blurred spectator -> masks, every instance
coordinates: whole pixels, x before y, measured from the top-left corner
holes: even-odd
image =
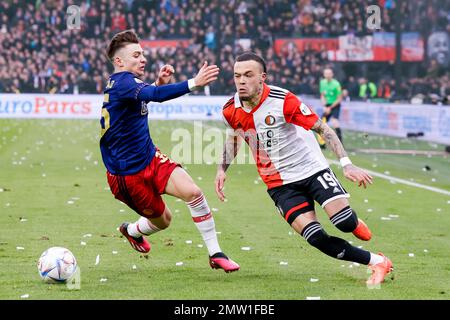
[[[359,81],[359,97],[362,99],[366,100],[371,99],[376,97],[377,93],[377,88],[375,84],[371,81],[368,81],[368,80],[364,78],[360,78]]]

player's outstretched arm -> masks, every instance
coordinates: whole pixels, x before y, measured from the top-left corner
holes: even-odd
[[[363,185],[365,189],[368,184],[372,184],[372,177],[365,171],[352,164],[341,142],[334,131],[325,123],[318,119],[311,129],[318,133],[323,138],[326,143],[326,145],[330,148],[340,161],[344,172],[344,176],[351,181],[358,182],[358,186]]]
[[[242,139],[240,136],[228,135],[225,143],[224,148],[223,155],[219,162],[215,182],[215,187],[216,193],[218,197],[221,201],[224,201],[225,197],[223,190],[224,185],[226,178],[226,171],[236,156],[242,143]]]
[[[191,79],[190,80],[172,84],[167,84],[159,86],[147,86],[140,90],[138,96],[139,100],[159,102],[163,102],[169,100],[179,97],[190,92],[196,88],[205,86],[216,80],[219,72],[219,68],[215,65],[208,66],[208,62],[205,62],[199,71],[195,78]]]

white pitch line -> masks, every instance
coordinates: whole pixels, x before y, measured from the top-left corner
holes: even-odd
[[[364,168],[361,169],[363,169],[369,173],[370,175],[382,178],[390,181],[394,181],[400,183],[411,186],[424,189],[430,191],[443,194],[450,196],[450,192],[446,190],[437,188],[422,184],[413,182],[399,178],[372,171]],[[339,162],[335,160],[329,160],[327,159],[328,162],[335,165],[339,165],[340,166]]]

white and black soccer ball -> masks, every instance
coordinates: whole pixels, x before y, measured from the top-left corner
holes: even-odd
[[[38,268],[39,274],[43,281],[50,283],[63,283],[70,279],[77,269],[77,263],[75,257],[70,250],[62,247],[51,247],[42,253],[39,259],[38,264]]]

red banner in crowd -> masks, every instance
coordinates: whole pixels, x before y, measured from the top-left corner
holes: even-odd
[[[296,47],[299,52],[303,52],[306,50],[321,51],[338,50],[338,39],[336,38],[291,38],[287,39],[279,39],[275,40],[274,45],[275,52],[280,55],[280,52],[293,47]]]
[[[189,44],[189,40],[185,39],[175,39],[173,40],[141,40],[140,43],[143,48],[151,48],[172,47],[176,47],[180,46],[183,47],[187,47]]]

